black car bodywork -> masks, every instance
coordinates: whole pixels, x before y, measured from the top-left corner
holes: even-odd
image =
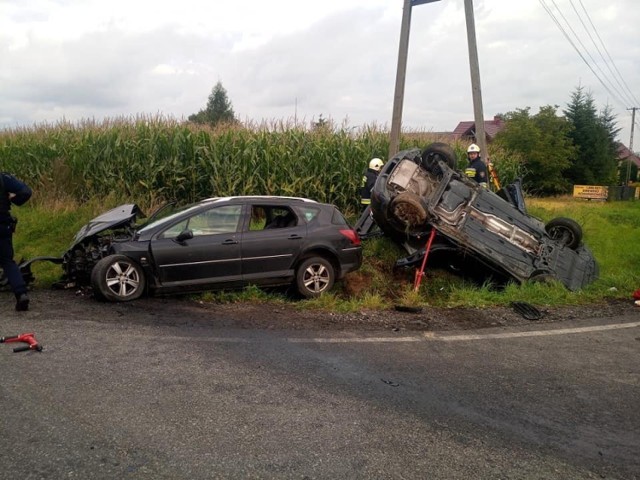
[[[348,224],[336,207],[302,198],[261,196],[208,199],[161,216],[157,215],[145,224],[138,226],[135,221],[143,214],[135,204],[122,205],[93,219],[78,232],[71,246],[62,258],[42,257],[23,263],[21,267],[26,277],[34,260],[48,260],[63,264],[63,286],[80,286],[91,285],[96,296],[111,301],[134,300],[146,292],[158,294],[240,288],[250,284],[261,286],[295,285],[299,293],[306,297],[318,296],[331,288],[336,280],[359,268],[362,262],[362,249],[358,235]]]
[[[459,272],[490,272],[498,278],[520,282],[558,280],[571,290],[579,289],[596,279],[598,274],[597,264],[590,251],[583,244],[581,227],[571,219],[565,218],[554,219],[545,225],[538,219],[527,214],[520,185],[516,182],[495,193],[481,186],[455,169],[456,163],[454,151],[447,144],[434,144],[423,152],[416,148],[400,152],[387,162],[380,173],[372,193],[371,214],[374,221],[385,234],[404,246],[411,255],[399,261],[398,266],[416,265],[424,257],[426,243],[433,228],[437,231],[428,257],[430,264],[448,266]]]

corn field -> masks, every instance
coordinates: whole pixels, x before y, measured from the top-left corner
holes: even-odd
[[[136,202],[143,205],[156,204],[170,200],[187,203],[213,196],[244,195],[248,194],[301,196],[336,205],[346,213],[357,212],[359,199],[356,192],[366,165],[373,156],[386,159],[389,143],[388,132],[373,126],[355,130],[327,128],[306,129],[277,124],[266,127],[232,127],[213,129],[159,117],[109,120],[100,123],[87,121],[77,124],[63,123],[0,131],[0,168],[21,178],[45,199],[70,198],[78,202],[110,197],[122,202]],[[401,148],[422,148],[436,140],[431,134],[418,135],[414,133],[401,139]]]

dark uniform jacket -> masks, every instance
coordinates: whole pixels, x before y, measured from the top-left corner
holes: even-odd
[[[470,162],[468,166],[465,170],[465,174],[470,178],[474,180],[478,183],[486,187],[488,186],[487,184],[488,180],[487,167],[481,157],[477,157],[476,159]]]
[[[0,172],[0,223],[12,222],[12,218],[10,214],[11,204],[14,204],[20,206],[29,200],[32,194],[32,190],[24,183],[9,173]],[[9,194],[11,193],[15,195],[10,201],[9,199]]]
[[[360,189],[361,205],[369,205],[371,197],[371,192],[375,184],[378,174],[378,172],[372,169],[368,168],[362,178]]]

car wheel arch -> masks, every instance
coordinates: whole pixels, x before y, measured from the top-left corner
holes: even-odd
[[[325,259],[330,262],[334,270],[337,279],[341,278],[341,272],[340,263],[337,254],[331,250],[327,248],[313,248],[305,251],[300,255],[296,261],[294,266],[294,270],[297,270],[301,264],[310,258],[315,257],[321,257]]]

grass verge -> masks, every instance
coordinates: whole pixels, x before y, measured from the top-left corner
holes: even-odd
[[[318,299],[295,302],[297,308],[349,312],[367,309],[385,309],[397,304],[428,307],[484,307],[508,304],[513,301],[525,301],[536,305],[555,306],[597,303],[610,298],[630,299],[633,292],[640,287],[640,202],[592,202],[565,197],[550,199],[527,199],[529,212],[545,221],[560,216],[573,218],[583,226],[584,241],[594,254],[600,269],[600,279],[579,292],[570,292],[560,284],[510,284],[498,291],[490,285],[474,285],[444,271],[427,269],[418,292],[413,290],[414,270],[394,272],[393,267],[396,260],[406,255],[403,249],[385,237],[364,241],[364,263],[359,271],[350,274],[337,284],[333,292]],[[61,202],[46,205],[35,202],[15,209],[14,213],[20,218],[14,242],[16,258],[30,259],[39,256],[60,256],[66,251],[79,228],[92,218],[117,204],[114,198],[80,204]],[[280,303],[291,302],[291,298],[279,291],[269,292],[252,287],[240,292],[213,292],[196,296],[203,301],[224,303],[237,302],[261,302]],[[32,268],[36,278],[35,288],[49,288],[62,274],[61,266],[46,262],[36,262]]]

